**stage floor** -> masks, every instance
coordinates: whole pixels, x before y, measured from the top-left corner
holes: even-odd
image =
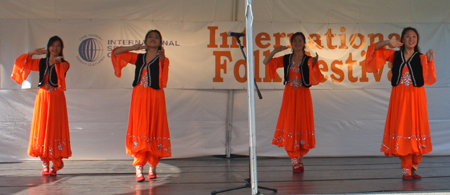
[[[56,177],[40,176],[41,166],[41,161],[26,161],[18,163],[0,163],[0,194],[127,194],[154,194],[161,195],[210,194],[215,191],[238,187],[246,185],[244,179],[249,177],[247,157],[236,157],[229,159],[218,157],[205,157],[199,158],[161,160],[157,168],[158,179],[137,183],[135,179],[135,170],[130,160],[81,161],[66,160],[64,169],[60,171]],[[277,193],[268,190],[260,189],[261,194],[346,194],[350,193],[365,194],[450,194],[450,156],[439,156],[437,157],[424,157],[417,173],[424,177],[420,180],[408,181],[402,181],[401,176],[400,159],[393,157],[356,157],[334,158],[304,158],[305,172],[300,174],[292,174],[290,159],[284,158],[258,158],[258,180],[260,186],[278,189]],[[224,195],[239,194],[251,194],[250,187],[229,192],[219,193]],[[148,164],[144,169],[147,174]]]

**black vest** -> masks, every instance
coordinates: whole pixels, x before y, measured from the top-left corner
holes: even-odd
[[[308,61],[311,57],[306,55],[305,54],[299,66],[302,79],[302,86],[307,87],[307,88],[311,87],[309,80],[310,75],[309,74],[309,67],[307,63]],[[285,85],[288,81],[289,77],[289,70],[291,67],[292,63],[291,58],[292,60],[292,54],[287,54],[283,57],[284,71],[284,80],[283,84]]]
[[[141,78],[142,73],[144,68],[147,66],[149,66],[147,73],[147,81],[150,87],[154,89],[160,89],[159,82],[159,56],[157,56],[151,61],[149,65],[145,64],[145,62],[146,54],[138,54],[137,61],[136,60],[135,78],[132,85],[133,87],[139,84],[140,84]]]
[[[58,87],[58,78],[56,72],[55,65],[51,66],[48,65],[48,58],[41,58],[39,64],[39,83],[38,85],[39,87],[46,84],[44,83],[45,75],[49,74],[48,83],[49,85],[53,87]],[[63,59],[62,61],[64,61]]]
[[[412,84],[417,87],[420,87],[424,85],[423,71],[420,57],[421,53],[417,52],[416,52],[410,57],[408,61],[405,62],[404,55],[402,51],[396,51],[394,55],[393,65],[391,70],[392,72],[391,86],[397,86],[401,80],[403,68],[406,66],[410,69],[409,70],[411,76]]]

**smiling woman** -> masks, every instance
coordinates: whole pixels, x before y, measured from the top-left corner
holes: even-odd
[[[133,88],[128,128],[126,138],[126,153],[134,157],[133,165],[136,169],[136,181],[141,182],[145,180],[142,173],[144,165],[148,162],[150,166],[148,177],[150,179],[156,179],[156,166],[159,162],[160,158],[171,157],[171,148],[170,137],[167,118],[165,96],[163,88],[167,87],[169,59],[165,57],[165,53],[162,44],[162,38],[161,33],[157,30],[149,30],[145,37],[144,44],[137,44],[132,46],[118,47],[113,50],[111,58],[116,76],[120,78],[122,68],[129,63],[136,65],[135,74],[135,79],[133,82]],[[147,53],[143,54],[132,53],[128,51],[140,50],[145,49]]]
[[[70,140],[67,111],[66,100],[64,92],[66,90],[65,83],[65,79],[66,73],[69,68],[69,63],[63,59],[63,41],[57,36],[52,36],[47,45],[47,50],[44,48],[39,48],[22,55],[16,59],[11,76],[11,78],[19,84],[23,84],[31,71],[39,71],[39,88],[35,103],[29,142],[28,154],[33,157],[40,157],[43,163],[42,175],[50,175],[55,176],[58,170],[62,169],[64,165],[62,158],[69,158],[72,154]],[[38,59],[32,59],[32,55],[41,55],[46,53],[46,58]],[[49,161],[53,161],[53,167],[50,169]]]
[[[294,173],[299,173],[304,171],[303,162],[303,156],[307,154],[309,150],[315,148],[315,139],[314,120],[311,94],[309,88],[313,85],[317,85],[324,77],[318,66],[318,56],[316,52],[316,57],[312,57],[305,54],[305,35],[301,32],[297,32],[292,35],[290,41],[293,53],[274,58],[272,57],[277,53],[289,48],[286,46],[278,46],[264,59],[263,63],[267,65],[269,70],[269,76],[274,79],[277,68],[284,67],[284,83],[285,87],[283,95],[283,99],[273,139],[271,144],[284,148],[291,159]]]
[[[366,62],[368,72],[375,72],[384,66],[385,62],[388,61],[392,63],[392,78],[391,82],[392,88],[388,111],[381,150],[387,156],[396,156],[400,157],[403,170],[403,179],[408,180],[419,179],[422,177],[416,174],[418,166],[421,161],[422,155],[432,151],[432,146],[428,116],[426,95],[424,85],[431,85],[435,83],[436,79],[434,66],[434,53],[431,49],[425,54],[420,54],[418,46],[419,40],[419,35],[416,29],[411,27],[403,28],[401,40],[393,39],[376,43],[369,46]],[[399,51],[385,49],[386,45],[400,48]]]

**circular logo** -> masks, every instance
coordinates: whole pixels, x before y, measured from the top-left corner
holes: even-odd
[[[83,40],[79,46],[78,51],[80,56],[84,61],[89,62],[94,62],[102,58],[103,51],[103,47],[100,41],[94,38],[88,38],[84,40]]]

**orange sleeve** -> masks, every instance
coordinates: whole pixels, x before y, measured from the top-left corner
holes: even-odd
[[[377,50],[375,50],[376,42],[368,47],[367,54],[365,62],[367,72],[378,72],[378,70],[386,64],[386,60],[392,62],[393,60],[395,51],[393,50],[387,49],[383,47]]]
[[[435,83],[436,82],[435,65],[434,61],[428,61],[427,56],[423,54],[421,55],[420,55],[423,72],[424,84],[427,85],[431,85]]]
[[[160,71],[159,78],[160,88],[165,88],[167,87],[168,77],[169,67],[169,63],[170,63],[168,58],[166,56],[162,62],[160,59],[159,64]]]
[[[70,64],[66,61],[67,62],[63,62],[55,64],[56,73],[58,78],[58,86],[57,90],[61,91],[65,91],[66,89],[66,83],[65,81],[66,73],[70,67]]]
[[[32,56],[28,55],[28,53],[24,54],[23,54],[17,58],[14,64],[13,69],[11,75],[11,79],[15,81],[16,83],[21,84],[25,81],[31,71],[39,71],[39,65],[40,59],[32,59]]]
[[[135,64],[137,59],[138,54],[129,52],[122,53],[117,56],[114,55],[114,51],[118,48],[115,48],[111,53],[111,59],[115,73],[116,76],[120,78],[121,76],[121,71],[128,63]]]
[[[279,56],[281,57],[272,58],[267,65],[269,70],[269,78],[272,79],[274,78],[276,74],[276,70],[281,67],[283,67],[283,56]]]
[[[318,63],[314,63],[313,65],[312,60],[314,59],[310,58],[307,63],[309,68],[309,71],[310,85],[317,85],[323,80],[324,76],[321,72],[319,68],[319,67]]]

